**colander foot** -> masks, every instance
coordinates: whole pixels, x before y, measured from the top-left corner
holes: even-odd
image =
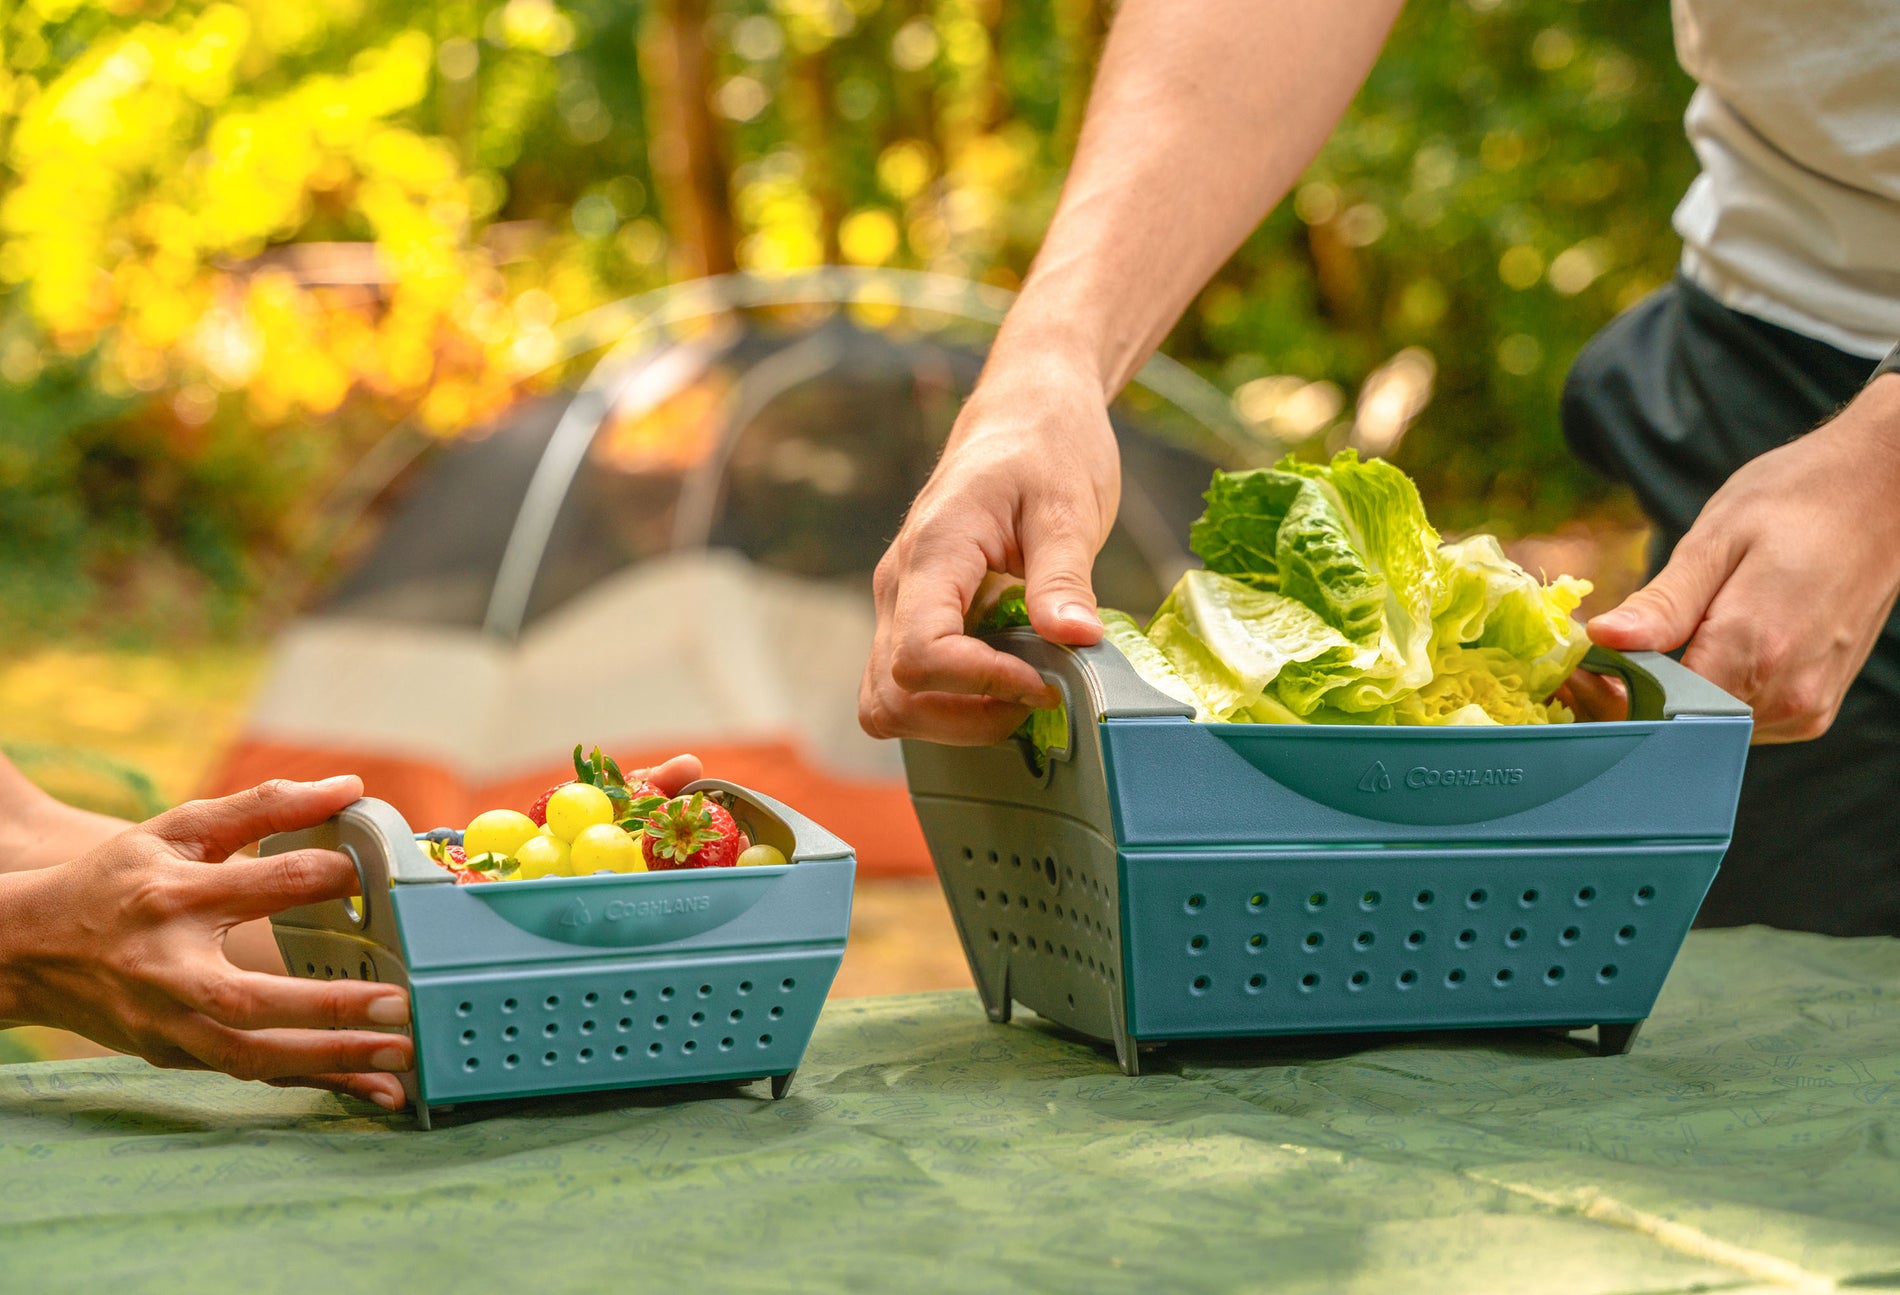
[[[773,1100],[781,1100],[789,1090],[797,1072],[794,1070],[783,1074],[772,1076],[770,1080],[770,1091]]]
[[[1639,1021],[1627,1023],[1599,1023],[1598,1028],[1598,1056],[1603,1057],[1625,1055],[1629,1052],[1644,1022]]]

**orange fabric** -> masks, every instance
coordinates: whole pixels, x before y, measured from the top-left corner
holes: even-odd
[[[546,788],[572,777],[571,765],[555,765],[486,785],[470,785],[456,774],[428,761],[363,750],[309,746],[243,737],[224,755],[207,782],[206,795],[225,795],[269,778],[315,779],[345,772],[362,776],[368,795],[390,802],[419,831],[438,826],[462,826],[484,808],[513,807],[526,811]],[[832,831],[856,848],[860,876],[883,878],[931,876],[934,869],[903,784],[840,778],[808,765],[790,743],[692,746],[705,763],[707,774],[753,788],[779,799]],[[657,763],[678,752],[619,748],[612,754],[628,770]]]

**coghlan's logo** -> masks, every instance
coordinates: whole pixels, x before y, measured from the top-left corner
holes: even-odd
[[[1415,765],[1396,780],[1381,761],[1374,761],[1358,779],[1357,790],[1370,793],[1393,791],[1397,785],[1409,790],[1419,790],[1519,785],[1526,771],[1520,767],[1491,767],[1435,768]]]

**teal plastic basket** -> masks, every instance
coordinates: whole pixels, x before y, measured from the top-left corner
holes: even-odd
[[[272,920],[277,941],[292,974],[321,979],[364,979],[407,987],[418,1066],[402,1079],[422,1128],[447,1104],[603,1089],[769,1078],[774,1099],[788,1090],[840,963],[849,926],[855,858],[848,844],[775,800],[730,783],[704,779],[685,790],[714,793],[756,843],[774,845],[789,861],[781,866],[625,874],[460,886],[423,854],[403,817],[384,802],[364,798],[318,828],[267,838],[263,855],[311,847],[341,850],[358,865],[363,901],[335,901],[288,910]]]
[[[980,993],[993,1020],[1007,1021],[1016,1002],[1080,1034],[1113,1042],[1123,1071],[1136,1075],[1142,1046],[1195,1038],[1487,1027],[1597,1027],[1600,1052],[1624,1053],[1650,1010],[1728,845],[1752,725],[1747,707],[1663,655],[1591,652],[1585,667],[1622,677],[1631,692],[1630,720],[1505,728],[1407,728],[1193,723],[1189,710],[1146,684],[1112,645],[1067,649],[1017,629],[989,640],[1032,663],[1064,696],[1071,723],[1068,745],[1039,764],[1020,742],[964,749],[910,741],[903,748],[912,797]]]

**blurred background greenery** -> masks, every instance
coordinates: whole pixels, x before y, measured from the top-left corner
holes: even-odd
[[[1010,287],[1020,279],[1055,201],[1111,7],[1099,0],[505,0],[105,0],[22,0],[4,17],[0,121],[0,601],[13,640],[98,634],[174,640],[249,631],[296,599],[352,469],[396,422],[451,436],[548,376],[558,320],[631,292],[735,266],[767,273],[831,262],[928,268]],[[1566,456],[1555,420],[1567,360],[1599,323],[1669,276],[1677,251],[1667,218],[1693,167],[1676,123],[1689,87],[1672,58],[1666,6],[1633,0],[1453,0],[1412,6],[1346,124],[1297,190],[1193,305],[1167,349],[1235,395],[1241,414],[1292,439],[1335,425],[1365,377],[1407,347],[1436,365],[1435,396],[1396,450],[1444,524],[1520,534],[1628,511]]]
[[[0,7],[0,625],[0,746],[59,795],[129,816],[192,793],[241,722],[267,637],[325,576],[342,530],[427,438],[449,439],[573,372],[563,322],[627,295],[734,268],[767,275],[830,263],[924,269],[1007,288],[1021,280],[1056,200],[1113,5],[1103,0],[17,0]],[[1670,276],[1678,251],[1668,217],[1694,170],[1677,122],[1690,88],[1671,54],[1668,7],[1653,0],[1422,0],[1410,7],[1343,127],[1293,193],[1196,300],[1165,348],[1231,397],[1237,415],[1282,442],[1383,447],[1416,476],[1440,525],[1515,537],[1519,559],[1627,588],[1641,567],[1641,522],[1626,499],[1570,460],[1556,423],[1567,362],[1597,326]],[[1353,407],[1395,372],[1405,413],[1368,445]],[[892,910],[896,944],[915,950],[913,917]],[[941,912],[949,976],[962,975]]]

